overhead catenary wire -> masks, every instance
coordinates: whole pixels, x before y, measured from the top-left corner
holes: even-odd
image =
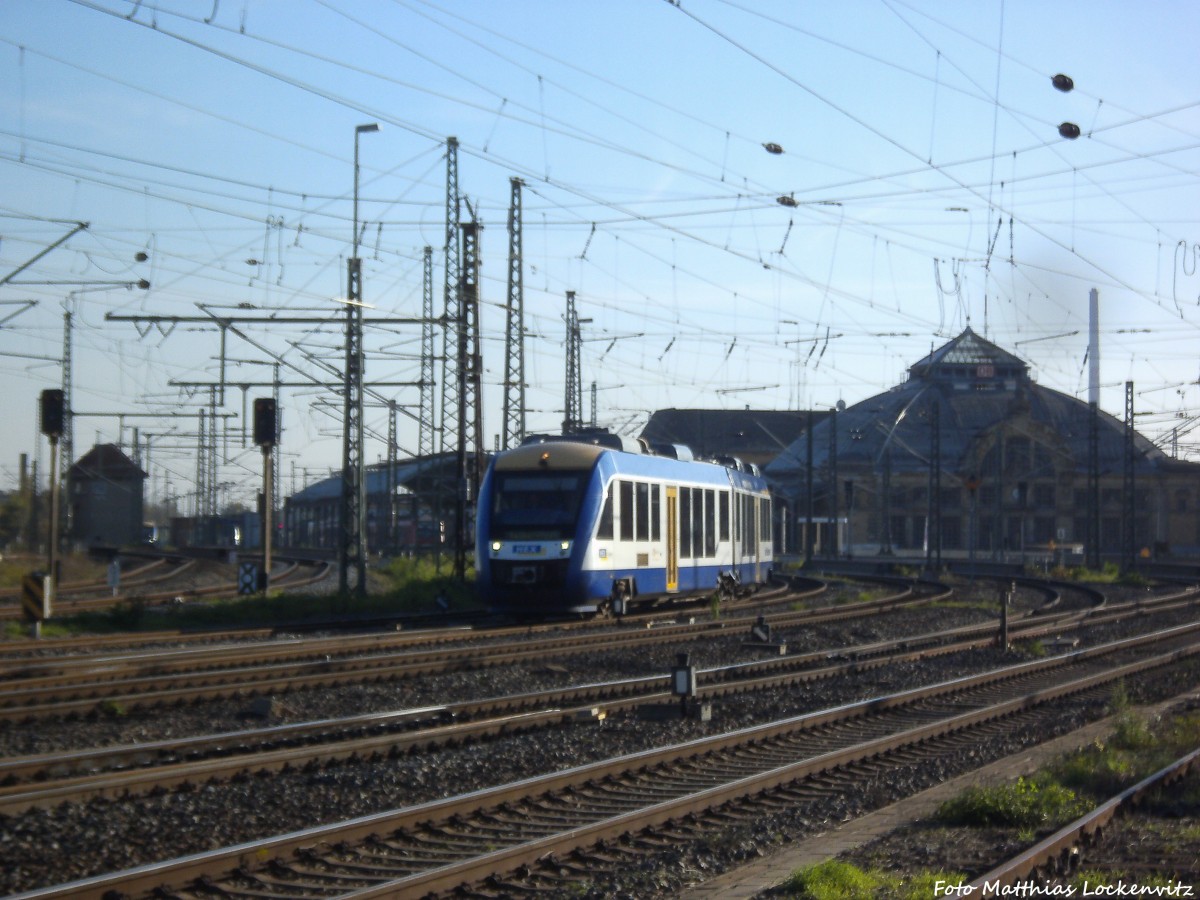
[[[596,207],[593,198],[604,195],[589,184],[574,184],[569,178],[544,186],[543,196],[552,198],[562,222],[553,223],[540,214],[547,227],[563,228],[569,225],[613,237],[619,233],[623,250],[619,269],[607,258],[600,241],[578,234],[579,241],[572,246],[573,254],[583,258],[572,264],[578,269],[607,273],[610,277],[603,279],[604,296],[597,301],[614,314],[643,314],[643,298],[650,297],[665,304],[656,308],[652,305],[646,313],[648,323],[656,327],[659,320],[667,321],[672,317],[671,309],[691,308],[701,294],[708,295],[711,288],[719,296],[736,295],[740,316],[725,316],[724,322],[736,328],[740,346],[750,346],[756,341],[751,332],[760,329],[759,324],[768,319],[778,305],[776,299],[766,300],[760,285],[739,285],[731,292],[731,283],[713,275],[707,265],[697,265],[697,249],[702,255],[705,247],[712,248],[713,227],[721,229],[733,249],[743,251],[742,261],[757,267],[763,258],[759,248],[761,227],[784,229],[784,220],[779,217],[766,226],[764,212],[773,201],[774,189],[762,192],[767,202],[759,206],[752,193],[742,190],[723,213],[712,203],[711,222],[703,222],[698,214],[689,220],[685,214],[666,210],[666,205],[654,208],[627,203],[606,207],[608,214]],[[233,267],[238,259],[232,247],[251,239],[247,233],[239,240],[228,240],[235,233],[220,231],[209,222],[209,216],[201,214],[202,223],[195,237],[213,244],[207,260],[196,257],[195,265],[184,265],[182,257],[167,267],[178,271],[178,277],[170,277],[167,283],[172,303],[177,296],[184,303],[188,297],[203,299],[197,291],[184,289],[185,276],[199,274],[208,279],[212,290],[226,291],[232,283],[246,281],[244,269],[235,274]],[[922,243],[918,228],[910,223],[872,222],[870,214],[861,214],[844,205],[839,212],[845,222],[843,236],[846,248],[852,246],[851,241],[865,238],[874,246],[882,239],[890,250],[894,247],[900,259],[916,252],[924,259],[932,257],[963,259],[966,266],[979,266],[988,254],[978,253],[973,256],[945,245],[937,246]],[[811,290],[831,280],[827,277],[812,278],[809,274],[825,267],[814,268],[812,259],[804,259],[802,251],[807,250],[814,228],[823,227],[829,218],[809,216],[810,210],[803,210],[793,219],[789,217],[784,240],[779,244],[781,252],[767,258],[773,266],[772,280],[786,285],[785,292],[790,295]],[[318,218],[311,218],[312,233],[317,244],[317,253],[288,259],[289,278],[274,287],[282,289],[271,293],[272,298],[283,300],[295,291],[295,286],[306,282],[315,286],[321,270],[336,270],[339,260],[333,254],[320,254],[322,240],[344,242],[346,238],[336,235],[336,224],[323,229]],[[375,286],[389,281],[398,287],[402,284],[404,263],[412,261],[412,254],[404,252],[391,225],[383,228],[383,216],[371,215],[372,227],[380,231],[380,271],[373,276]],[[718,127],[717,138],[712,144],[708,154],[713,164],[706,173],[703,166],[672,169],[667,165],[661,168],[692,178],[691,169],[701,169],[701,173],[718,180],[734,157],[737,144],[744,139],[723,123],[708,122]],[[900,309],[900,291],[909,292],[910,287],[893,277],[893,284],[897,286],[896,314],[888,324],[899,330],[909,326],[916,330],[942,330],[943,326],[927,309],[917,313],[909,302]],[[252,194],[261,189],[265,196],[268,186],[273,192],[273,209],[278,213],[283,207],[282,190],[275,185],[250,185],[244,189],[232,192],[229,198],[211,204],[216,215],[223,215],[226,209],[236,210],[257,202]],[[637,270],[624,264],[638,256],[663,267],[663,274],[669,272],[672,282],[670,289],[663,291],[647,290],[647,281],[635,274]],[[873,314],[879,305],[871,290],[847,288],[848,282],[833,284],[834,290],[843,290],[860,308],[863,315]],[[1032,267],[1030,260],[1016,257],[1014,278],[1018,284],[1056,268],[1040,260]],[[557,271],[569,254],[559,251],[536,259],[541,274],[560,283],[562,277]],[[856,175],[857,181],[847,179],[848,188],[831,192],[836,198],[845,199],[844,194],[855,189],[866,195],[873,186],[883,186],[877,180]],[[934,196],[927,186],[896,187],[894,198],[901,202],[906,198],[916,201]],[[196,195],[188,196],[173,190],[159,190],[166,202],[177,202],[183,207],[199,209]],[[1050,167],[1042,168],[1036,173],[1024,166],[1021,181],[1032,188],[1040,178],[1049,178]],[[257,230],[257,240],[262,243],[265,217],[259,212],[243,218]],[[739,227],[732,231],[725,227],[730,220],[730,209],[738,210],[745,220],[746,229]],[[492,133],[500,120],[494,103],[481,105],[492,116],[485,124],[484,132],[490,125]],[[70,164],[58,167],[64,179],[78,179],[83,172]],[[658,236],[659,222],[673,220],[684,222],[682,227]],[[476,142],[478,154],[494,157],[491,139]],[[302,291],[286,302],[301,302],[305,299],[319,300],[320,292]],[[729,170],[735,184],[747,185],[747,173]],[[510,122],[524,128],[538,128],[537,124],[532,125],[504,116],[505,129]],[[145,178],[128,178],[126,190],[135,191],[140,180],[144,189]],[[305,210],[304,193],[287,205]],[[288,228],[294,227],[297,239],[305,228],[299,221],[289,221]],[[666,240],[684,251],[680,254],[665,251]],[[323,266],[314,263],[316,255],[328,256],[330,262]],[[641,369],[662,381],[661,373],[655,373],[653,364]],[[647,162],[658,165],[657,153],[643,154]],[[207,272],[201,272],[200,268],[206,261],[216,265]],[[680,384],[703,384],[705,379],[695,378]],[[1017,190],[1017,179],[1009,179],[1010,192]],[[538,130],[544,140],[557,132]],[[1016,256],[1011,249],[1014,226],[1010,225],[1010,257]],[[611,355],[615,357],[626,349],[619,344]],[[988,185],[990,178],[974,186],[981,190]],[[774,245],[779,233],[772,231],[770,244]],[[699,333],[687,336],[685,340],[700,340]],[[704,191],[694,190],[683,196],[698,196]],[[546,74],[544,84],[547,88],[554,80]],[[1056,292],[1048,302],[1062,302]],[[1106,178],[1103,186],[1110,189],[1114,182]],[[506,161],[492,158],[491,162],[504,166]],[[1041,284],[1032,293],[1039,296],[1043,293]],[[288,219],[299,216],[301,212],[288,212]],[[330,202],[336,203],[339,195],[331,193]],[[950,57],[946,58],[945,72],[950,70]],[[1163,297],[1166,306],[1175,306],[1170,299]],[[861,319],[856,330],[866,332]],[[1030,151],[1040,149],[1036,143],[1026,148]],[[414,188],[420,180],[419,176],[409,183]],[[1085,163],[1079,170],[1101,163]],[[372,202],[384,203],[387,198],[380,197]],[[1127,189],[1135,192],[1139,188],[1132,184]],[[400,223],[397,228],[408,228],[408,223]],[[331,219],[337,217],[335,207],[331,212]],[[681,279],[684,285],[678,288],[675,283]],[[117,184],[119,179],[109,178],[110,183]],[[559,171],[554,173],[557,180],[563,173]],[[583,254],[579,252],[580,243],[585,247]],[[420,201],[414,201],[414,207],[420,208]],[[572,124],[563,122],[569,131]],[[958,191],[953,184],[948,190]],[[1022,227],[1019,219],[1014,227]],[[726,334],[726,343],[733,336]],[[767,341],[761,338],[760,348]],[[723,217],[722,224],[714,224]],[[951,94],[947,86],[946,97]],[[748,221],[752,217],[758,221]]]

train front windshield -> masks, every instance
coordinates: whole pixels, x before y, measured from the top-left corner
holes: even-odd
[[[584,473],[557,472],[535,473],[511,473],[498,473],[491,513],[491,537],[496,540],[573,540],[586,477]]]

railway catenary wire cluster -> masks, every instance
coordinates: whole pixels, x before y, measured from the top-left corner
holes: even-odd
[[[756,467],[732,458],[698,461],[685,446],[653,447],[610,434],[595,435],[533,436],[516,449],[494,456],[481,485],[477,509],[476,566],[480,594],[497,609],[532,614],[624,612],[627,607],[665,598],[696,597],[716,591],[728,596],[768,581],[774,562],[771,499],[766,481]]]

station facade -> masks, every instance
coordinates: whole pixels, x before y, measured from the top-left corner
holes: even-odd
[[[1036,384],[1025,362],[968,329],[909,368],[907,381],[888,391],[826,415],[769,464],[765,470],[798,527],[792,534],[807,541],[804,524],[816,521],[815,555],[940,555],[1013,561],[1033,554],[1091,558],[1091,554],[1128,564],[1139,558],[1200,555],[1200,465],[1171,457],[1133,429],[1129,409],[1121,420],[1081,400]]]

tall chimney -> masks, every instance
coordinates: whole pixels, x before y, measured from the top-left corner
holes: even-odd
[[[1099,324],[1098,289],[1092,288],[1089,295],[1089,345],[1088,349],[1089,367],[1089,380],[1088,399],[1090,404],[1099,405],[1100,369]]]

